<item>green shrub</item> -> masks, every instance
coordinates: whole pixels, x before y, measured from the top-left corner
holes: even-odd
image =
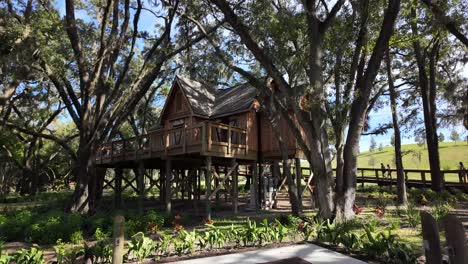
[[[36,245],[32,245],[34,246],[29,249],[21,249],[15,252],[12,257],[12,260],[16,262],[16,263],[27,264],[43,264],[44,262],[43,255],[43,251],[39,249],[40,248]]]
[[[81,243],[83,236],[81,232],[82,224],[82,217],[77,214],[68,214],[58,211],[49,211],[51,212],[35,217],[35,223],[28,227],[26,233],[26,240],[28,241],[45,244],[51,244],[60,239],[61,239],[65,242]]]
[[[84,248],[80,246],[81,247],[75,247],[71,245],[64,243],[63,243],[60,239],[54,247],[53,246],[56,256],[57,260],[57,264],[74,264],[79,263],[78,259],[84,254]]]
[[[110,242],[104,241],[99,241],[93,246],[89,247],[85,244],[83,251],[86,258],[90,259],[92,264],[93,263],[107,263],[111,262],[112,256],[112,245]]]
[[[95,232],[93,236],[94,236],[95,240],[101,241],[99,240],[105,240],[109,238],[110,237],[110,233],[105,232],[99,227],[98,227]]]
[[[255,221],[251,221],[249,218],[247,222],[247,227],[243,230],[242,231],[242,241],[244,245],[245,246],[249,245],[249,244],[253,246],[260,242],[260,230],[257,226]]]
[[[166,214],[163,214],[158,212],[154,210],[149,210],[145,215],[145,217],[144,218],[147,225],[150,224],[154,224],[160,227],[164,226],[166,217]]]
[[[286,237],[289,235],[289,229],[276,219],[275,218],[275,222],[273,225],[274,230],[273,231],[271,234],[271,240],[277,242],[281,243],[284,239]]]
[[[432,207],[431,212],[431,213],[435,220],[439,222],[440,221],[447,216],[451,207],[449,204],[441,202],[436,202],[434,206]]]
[[[181,255],[185,253],[189,253],[193,252],[198,236],[197,232],[193,231],[189,232],[185,230],[181,230],[178,235],[174,240],[174,248],[177,254]]]
[[[378,259],[387,263],[416,263],[416,256],[412,252],[411,248],[406,244],[402,243],[397,240],[398,236],[392,233],[390,229],[384,231],[376,232],[366,227],[364,227],[365,234],[363,236],[364,241],[362,245],[362,251],[368,255],[374,258]]]
[[[167,255],[169,252],[170,247],[172,243],[172,236],[164,234],[163,234],[159,241],[156,244],[156,252],[163,255]],[[200,240],[200,237],[199,238]]]
[[[79,244],[84,240],[83,235],[81,231],[77,231],[73,232],[70,236],[70,242],[74,244]]]
[[[211,249],[215,246],[216,246],[220,248],[225,244],[226,240],[226,235],[220,228],[213,225],[207,224],[205,225],[209,227],[209,230],[204,232],[204,239]]]
[[[301,219],[290,214],[286,215],[281,215],[277,218],[280,223],[285,226],[290,227],[297,227],[297,226],[301,221]]]
[[[406,218],[408,222],[409,226],[414,228],[418,226],[421,222],[421,219],[419,210],[416,209],[413,205],[409,204],[406,210]]]
[[[136,257],[137,260],[141,262],[142,261],[152,253],[156,248],[156,243],[150,238],[145,236],[144,233],[140,232],[132,236],[131,240],[128,244],[128,250],[127,257],[132,256]]]
[[[103,212],[101,211],[86,219],[83,224],[84,230],[89,235],[93,235],[96,231],[98,228],[103,232],[109,234],[112,232],[113,220],[112,214],[108,212]]]
[[[29,210],[22,210],[11,213],[13,214],[6,215],[6,221],[4,218],[2,226],[0,224],[0,237],[4,237],[8,241],[20,240],[24,240],[25,236],[25,230],[32,224],[33,216],[32,212]]]

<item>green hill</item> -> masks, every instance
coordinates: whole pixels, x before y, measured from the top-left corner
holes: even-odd
[[[458,165],[461,160],[464,163],[465,167],[468,166],[468,144],[465,142],[443,142],[439,144],[439,151],[441,166],[441,170],[458,169]],[[427,149],[425,146],[419,146],[415,144],[402,145],[403,157],[403,164],[406,169],[429,169],[429,165]],[[380,163],[389,164],[393,168],[395,167],[393,159],[394,159],[394,149],[391,145],[387,147],[383,147],[382,150],[376,149],[372,152],[367,151],[362,153],[358,156],[358,167],[380,168]],[[419,154],[421,158],[418,158]]]

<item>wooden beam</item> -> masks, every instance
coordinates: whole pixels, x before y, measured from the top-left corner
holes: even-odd
[[[218,194],[217,193],[221,188],[228,178],[231,177],[236,170],[238,165],[234,159],[234,162],[231,168],[225,176],[224,178],[220,178],[221,180],[215,190],[211,193],[210,198],[211,199],[214,195]],[[216,173],[215,171],[214,173]]]
[[[205,195],[206,203],[206,216],[208,220],[211,220],[211,203],[210,199],[211,195],[211,170],[212,160],[211,156],[207,156],[206,159],[206,164],[205,183],[206,191]]]
[[[115,194],[114,200],[114,204],[116,208],[121,208],[122,202],[122,176],[123,172],[122,168],[118,167],[116,168],[115,169],[115,183],[114,196]]]
[[[170,214],[171,212],[171,197],[172,177],[172,163],[171,159],[167,159],[166,162],[165,171],[166,169],[165,178],[165,196],[164,194],[165,200],[165,209],[167,214]]]
[[[302,171],[300,162],[301,162],[299,158],[296,158],[295,161],[296,179],[297,190],[298,200],[299,212],[302,212],[302,194],[301,189]]]
[[[145,170],[144,163],[141,161],[138,162],[137,177],[137,187],[139,196],[138,201],[138,209],[139,213],[143,213],[144,209],[144,204],[143,206],[145,196],[145,192],[144,179]]]
[[[238,172],[237,174],[238,165],[235,159],[232,159],[231,169],[232,179],[232,199],[233,211],[234,215],[237,215],[238,213]]]
[[[260,208],[259,203],[259,199],[257,198],[259,185],[258,182],[258,168],[257,161],[255,161],[253,165],[252,174],[252,181],[253,185],[251,188],[251,202],[253,199],[253,203],[255,210],[258,210]]]

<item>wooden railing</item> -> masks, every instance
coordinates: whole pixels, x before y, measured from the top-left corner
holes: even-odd
[[[386,174],[382,175],[382,169],[376,168],[357,168],[357,181],[363,184],[366,183],[375,183],[383,185],[396,184],[396,169],[385,169],[385,173]],[[404,169],[405,178],[407,185],[416,186],[427,187],[431,187],[431,171],[426,169]],[[460,170],[441,170],[441,174],[442,174],[445,185],[451,187],[459,187],[468,188],[468,184],[467,179],[468,175],[464,177],[459,177],[466,174],[463,173],[468,173]],[[307,171],[307,173],[303,173],[303,175],[308,176],[310,173],[310,167],[301,167],[302,171]],[[391,172],[391,177],[387,176],[389,171]],[[449,175],[454,177],[446,177]]]
[[[96,156],[96,160],[101,163],[116,160],[145,158],[160,155],[174,155],[198,152],[205,154],[212,154],[220,156],[248,155],[247,136],[246,129],[236,127],[224,124],[212,122],[203,122],[203,123],[188,127],[155,130],[147,134],[136,137],[104,143],[99,148]]]

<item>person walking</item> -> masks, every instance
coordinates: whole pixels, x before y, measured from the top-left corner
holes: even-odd
[[[467,182],[467,175],[466,170],[462,162],[459,162],[459,179],[460,183],[466,184]]]
[[[385,178],[386,175],[385,174],[386,169],[384,164],[382,162],[381,164],[382,178]]]
[[[389,164],[387,164],[387,173],[389,178],[391,179],[391,175],[392,177],[391,172],[391,168]]]

